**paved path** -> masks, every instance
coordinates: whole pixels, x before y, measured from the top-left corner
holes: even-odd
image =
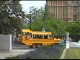
[[[33,51],[35,49],[31,50],[18,50],[6,51],[0,51],[0,59],[5,59],[6,57],[15,56],[26,53],[26,52]]]
[[[66,47],[63,51],[62,55],[61,55],[60,59],[64,59],[66,52]]]

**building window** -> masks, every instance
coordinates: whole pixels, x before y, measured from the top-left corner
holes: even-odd
[[[77,15],[73,15],[73,21],[76,21],[77,17]]]
[[[77,12],[77,7],[75,5],[73,8],[73,12]]]
[[[72,1],[73,4],[79,4],[79,1]]]
[[[67,5],[67,1],[65,1],[65,5]]]
[[[72,1],[73,4],[77,2],[76,1]]]

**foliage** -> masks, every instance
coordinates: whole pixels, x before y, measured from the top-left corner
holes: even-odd
[[[78,41],[80,39],[79,35],[80,37],[80,20],[79,19],[74,22],[70,23],[70,24],[67,28],[66,30],[70,33],[70,37],[74,40],[72,41]]]
[[[29,24],[25,24],[24,23],[23,28],[27,29],[25,28],[29,28],[30,30],[30,24],[31,26],[31,30],[37,31],[41,31],[43,27],[44,28],[45,28],[46,31],[50,31],[51,32],[55,35],[58,35],[65,34],[66,31],[65,30],[66,26],[64,22],[61,20],[57,18],[55,18],[51,16],[50,15],[47,10],[48,9],[45,5],[45,10],[43,7],[39,8],[39,9],[34,7],[33,5],[30,9],[30,13],[32,14],[27,14],[26,17],[29,18]],[[30,21],[31,19],[31,23]],[[31,15],[32,15],[32,16],[31,17]],[[63,27],[64,27],[64,28],[63,29]]]
[[[17,33],[18,32],[20,31],[22,26],[22,22],[21,19],[24,18],[25,15],[23,11],[22,12],[22,7],[19,2],[20,1],[14,1],[10,2],[9,0],[7,1],[0,1],[0,33],[4,33],[8,34],[13,32],[13,29],[17,29]]]
[[[65,24],[62,20],[55,18],[50,18],[52,19],[48,18],[44,20],[44,21],[40,19],[37,19],[31,23],[31,27],[33,28],[30,28],[34,31],[41,31],[43,27],[44,28],[45,28],[46,31],[50,31],[51,32],[55,35],[58,35],[66,33],[65,32],[65,28],[66,28]],[[29,28],[30,26],[30,24],[26,25],[24,26],[23,24],[23,28]],[[63,29],[63,27],[64,27],[64,28]]]
[[[26,16],[28,19],[33,21],[37,19],[43,19],[45,10],[44,7],[42,7],[38,8],[33,6],[31,7],[30,8],[30,12],[28,12],[32,14],[27,14]]]
[[[22,29],[25,29],[30,28],[29,24],[23,24]]]

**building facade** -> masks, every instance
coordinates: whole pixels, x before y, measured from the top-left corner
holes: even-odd
[[[46,6],[48,10],[48,11],[53,17],[62,19],[64,21],[69,22],[73,22],[77,20],[75,19],[80,19],[80,1],[62,1],[58,0],[60,1],[56,0],[58,1],[54,0],[50,1],[52,0],[48,1],[46,1]]]

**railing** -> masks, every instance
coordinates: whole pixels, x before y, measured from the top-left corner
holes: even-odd
[[[70,42],[69,45],[71,47],[80,47],[80,42]]]

